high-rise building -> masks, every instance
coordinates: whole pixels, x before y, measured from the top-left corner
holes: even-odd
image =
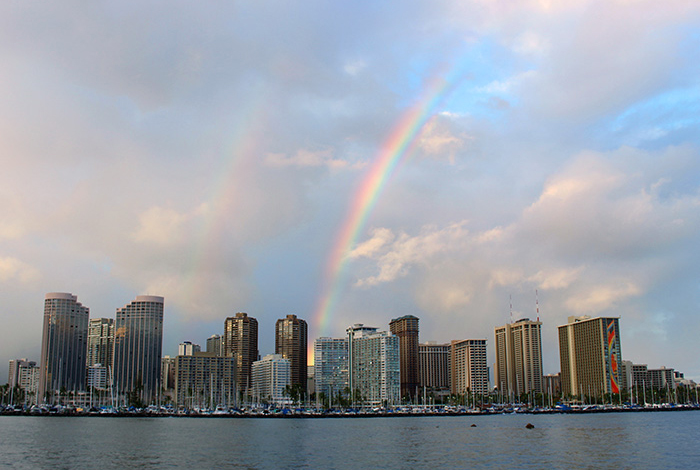
[[[570,316],[567,324],[558,327],[560,354],[562,391],[565,396],[592,397],[599,397],[605,393],[620,393],[620,380],[619,365],[622,360],[620,340],[619,317],[611,318],[582,316],[578,317]]]
[[[256,319],[248,316],[247,313],[238,312],[234,317],[229,317],[225,320],[224,329],[224,339],[223,344],[225,357],[234,357],[236,365],[236,375],[235,380],[240,391],[248,391],[252,385],[251,378],[252,363],[258,359],[258,323]]]
[[[223,339],[221,335],[214,334],[207,339],[206,344],[206,352],[214,354],[218,356],[223,356]]]
[[[175,400],[178,406],[189,408],[214,408],[218,406],[232,407],[236,402],[237,396],[235,382],[235,360],[231,357],[217,356],[213,353],[201,352],[195,352],[191,355],[180,355],[175,358]]]
[[[299,385],[305,393],[307,389],[307,324],[305,320],[297,318],[297,315],[289,314],[283,319],[278,319],[275,326],[275,353],[290,361],[291,371],[291,385]]]
[[[385,331],[379,332],[373,327],[366,327],[361,324],[355,324],[347,329],[349,358],[349,386],[354,396],[359,394],[363,402],[372,405],[395,404],[400,402],[400,374],[399,351],[399,338]]]
[[[160,391],[163,317],[164,298],[159,296],[139,295],[135,300],[116,311],[114,350],[114,387],[117,394],[135,393],[145,403],[150,403]]]
[[[332,399],[338,392],[343,392],[349,385],[349,365],[348,338],[338,338],[322,337],[314,340],[314,376],[316,397],[320,400],[321,394]]]
[[[411,315],[407,315],[391,320],[389,325],[391,333],[399,338],[400,354],[401,396],[413,398],[416,395],[419,385],[419,319]]]
[[[9,360],[8,386],[12,388],[20,384],[20,370],[22,367],[26,367],[30,365],[30,364],[35,366],[37,362],[29,361],[26,357],[21,359],[13,359]]]
[[[39,402],[43,402],[63,389],[67,391],[81,391],[85,389],[86,367],[87,334],[89,315],[89,309],[77,301],[77,297],[69,293],[49,293],[45,295],[41,359],[41,368],[39,384]]]
[[[648,369],[648,379],[651,384],[651,387],[657,389],[668,389],[672,390],[675,389],[674,370],[675,369],[671,368],[662,367],[658,369]]]
[[[543,389],[544,393],[553,397],[559,397],[561,394],[561,372],[556,374],[547,374],[543,376]]]
[[[451,341],[450,349],[451,373],[451,388],[452,394],[461,394],[465,395],[469,393],[479,395],[486,395],[489,391],[489,376],[486,355],[486,339],[466,339],[464,340],[455,340]]]
[[[279,405],[288,404],[290,400],[286,393],[287,387],[291,385],[291,361],[280,354],[267,355],[262,359],[252,363],[252,395],[259,401]]]
[[[440,344],[433,342],[429,342],[419,345],[419,379],[421,388],[431,392],[436,392],[443,394],[450,391],[450,344]]]
[[[87,383],[88,389],[107,390],[109,386],[109,381],[108,368],[99,363],[97,363],[92,365],[87,368]]]
[[[32,404],[36,403],[39,385],[40,375],[40,368],[35,361],[30,361],[25,358],[21,359],[9,360],[9,376],[8,385],[10,389],[17,387],[24,391],[27,399],[26,402]]]
[[[114,320],[110,318],[93,318],[89,320],[88,329],[87,367],[99,364],[110,369],[113,365],[114,333]]]
[[[542,377],[541,322],[526,318],[494,329],[496,354],[495,377],[495,386],[500,392],[509,397],[518,399],[522,394],[543,391]]]
[[[176,358],[166,355],[161,357],[161,385],[162,389],[166,392],[173,391],[175,387],[175,376]]]
[[[201,348],[200,345],[195,344],[190,341],[185,341],[180,343],[178,347],[178,356],[192,356],[197,352],[201,352]]]
[[[647,364],[632,364],[631,382],[628,386],[629,388],[636,387],[642,388],[642,389],[651,387],[651,383],[649,379],[649,373]]]

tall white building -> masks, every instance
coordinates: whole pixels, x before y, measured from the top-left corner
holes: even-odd
[[[496,360],[495,371],[495,385],[501,393],[517,398],[522,394],[533,392],[543,392],[543,386],[541,336],[541,322],[526,318],[500,327],[496,327],[494,331],[495,337]]]
[[[270,354],[257,361],[252,363],[252,379],[253,397],[260,402],[267,401],[272,404],[282,405],[291,403],[289,399],[284,390],[291,385],[291,363],[289,359],[285,359],[281,354]]]
[[[321,393],[328,397],[334,397],[339,391],[342,392],[349,386],[348,361],[348,338],[338,338],[322,337],[315,340],[314,345],[314,372],[315,390],[318,399]]]
[[[197,352],[201,352],[201,348],[200,345],[195,344],[189,341],[185,341],[180,343],[178,349],[178,356],[191,356]]]
[[[358,393],[364,403],[372,405],[395,404],[400,402],[400,372],[399,337],[385,331],[379,332],[373,327],[366,327],[362,324],[355,324],[347,329],[349,358],[349,386],[354,396]]]

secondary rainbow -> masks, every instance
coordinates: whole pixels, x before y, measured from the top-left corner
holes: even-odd
[[[366,224],[368,218],[388,180],[403,157],[409,153],[408,151],[426,122],[432,117],[437,107],[451,89],[449,81],[439,76],[432,80],[426,88],[421,99],[403,114],[382,146],[352,200],[346,217],[337,236],[328,260],[324,274],[325,287],[318,301],[314,316],[314,323],[320,335],[324,335],[341,289],[343,285],[344,271],[348,255],[356,243]]]

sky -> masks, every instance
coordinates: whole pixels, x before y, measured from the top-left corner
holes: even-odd
[[[514,319],[541,317],[544,373],[560,372],[557,330],[571,315],[620,316],[622,358],[653,367],[672,367],[700,381],[700,103],[700,2],[689,0],[478,0],[391,1],[63,2],[54,4],[29,0],[0,4],[0,361],[39,357],[44,294],[70,291],[96,317],[108,317],[143,293],[165,296],[163,355],[175,355],[180,341],[204,344],[207,337],[222,333],[225,318],[243,310],[258,320],[260,355],[274,353],[274,321],[292,312],[309,323],[309,339],[344,336],[345,327],[358,322],[386,330],[391,319],[410,314],[420,318],[420,342],[486,337],[493,365],[493,329]],[[0,367],[0,383],[7,382],[7,367]]]

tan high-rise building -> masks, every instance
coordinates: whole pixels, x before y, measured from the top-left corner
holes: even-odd
[[[305,320],[297,318],[297,315],[289,314],[283,319],[278,319],[275,326],[275,353],[290,361],[291,381],[291,386],[300,385],[305,393],[307,389],[308,366],[307,353],[307,343],[308,339],[307,324]]]
[[[620,375],[619,366],[622,360],[620,340],[619,317],[610,318],[582,316],[578,317],[573,316],[568,318],[568,323],[558,327],[560,352],[562,395],[576,397],[599,397],[605,393],[620,393]]]
[[[419,385],[419,319],[411,315],[407,315],[396,319],[392,319],[389,325],[392,334],[399,337],[400,357],[401,397],[412,397],[416,395]]]
[[[251,378],[251,373],[252,363],[258,360],[258,323],[256,319],[248,316],[247,313],[238,312],[234,317],[229,317],[225,320],[223,344],[224,352],[224,356],[234,358],[236,370],[235,381],[239,391],[244,392],[251,390],[252,385]]]
[[[489,391],[489,379],[486,355],[486,345],[487,341],[484,339],[467,339],[463,340],[452,340],[450,346],[451,378],[451,392],[454,394],[467,394],[468,392],[473,394],[486,395]]]
[[[178,405],[190,408],[197,406],[202,407],[214,408],[218,406],[232,407],[236,402],[237,397],[234,377],[235,373],[235,360],[230,357],[222,357],[212,353],[198,351],[188,355],[178,355],[174,360],[175,368],[175,400]]]
[[[440,344],[432,342],[423,344],[419,344],[419,380],[421,389],[425,388],[428,391],[449,391],[450,387],[450,344]]]
[[[520,395],[532,392],[543,392],[542,376],[541,323],[526,318],[494,329],[496,354],[495,375],[495,385],[499,392],[509,397],[517,399]]]

